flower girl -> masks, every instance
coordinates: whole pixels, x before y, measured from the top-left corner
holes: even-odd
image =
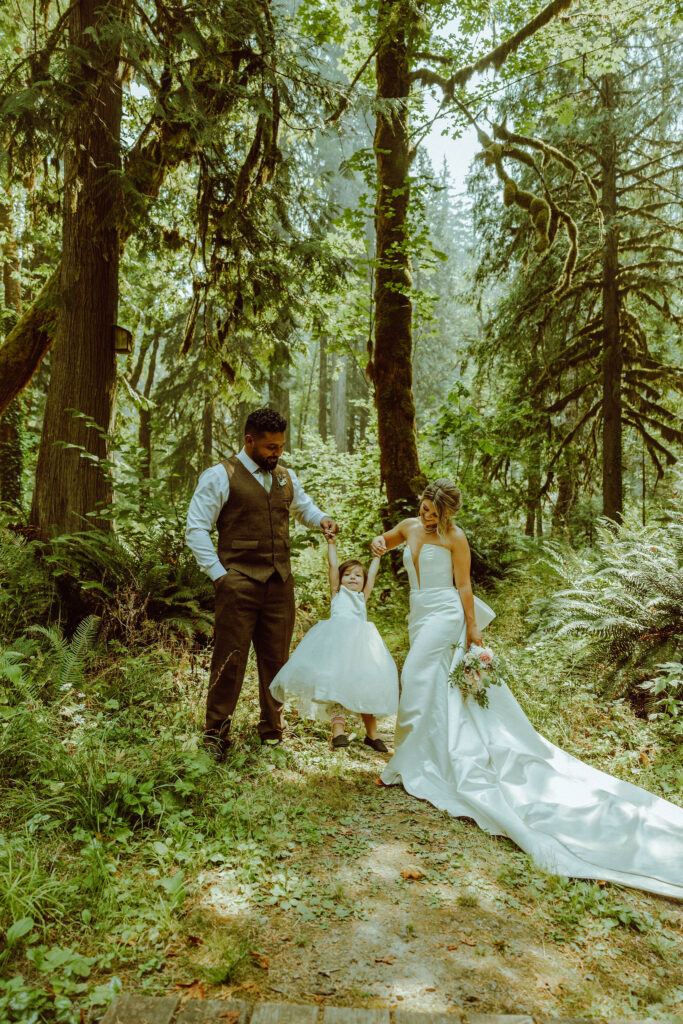
[[[351,559],[338,565],[336,539],[328,539],[328,557],[331,597],[330,618],[318,622],[306,634],[287,662],[273,679],[270,689],[276,700],[283,701],[287,698],[306,717],[332,721],[332,747],[346,747],[350,742],[344,730],[345,715],[350,712],[361,714],[366,730],[364,743],[379,752],[387,752],[387,746],[377,735],[376,717],[396,714],[398,701],[398,675],[396,666],[375,625],[367,621],[366,602],[372,592],[380,562],[378,557],[373,558],[368,571],[359,561]]]

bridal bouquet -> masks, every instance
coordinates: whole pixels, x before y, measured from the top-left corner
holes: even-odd
[[[483,708],[488,707],[489,702],[487,690],[490,685],[500,685],[500,680],[496,678],[496,666],[493,651],[489,648],[471,644],[463,659],[448,676],[450,685],[459,687],[464,701],[471,697]]]

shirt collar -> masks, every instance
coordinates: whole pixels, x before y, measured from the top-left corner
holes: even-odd
[[[248,471],[249,470],[253,474],[261,473],[261,468],[246,452],[244,448],[238,453],[237,457]]]

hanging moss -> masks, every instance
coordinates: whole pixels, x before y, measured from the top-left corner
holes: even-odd
[[[525,146],[543,154],[542,167],[546,166],[551,160],[556,162],[571,172],[573,177],[580,177],[595,207],[602,231],[602,220],[597,191],[590,177],[577,163],[556,147],[543,140],[518,134],[508,130],[504,124],[495,124],[494,129],[494,138],[502,140],[510,145]]]
[[[564,224],[569,244],[567,255],[560,280],[553,293],[556,299],[561,297],[571,285],[572,279],[578,256],[578,230],[575,222],[571,216],[564,211],[560,211],[560,215]]]
[[[513,205],[515,202],[517,191],[517,187],[514,181],[509,177],[504,186],[503,199],[505,205],[508,206]]]
[[[561,275],[552,295],[557,301],[571,285],[578,258],[578,231],[572,216],[554,203],[542,173],[542,167],[553,159],[572,173],[572,178],[578,175],[582,178],[591,197],[596,205],[596,211],[602,231],[602,220],[593,183],[577,164],[559,150],[543,141],[512,133],[503,125],[495,124],[494,131],[496,142],[482,129],[478,127],[477,134],[483,151],[476,155],[488,166],[492,166],[503,185],[503,203],[509,207],[515,205],[527,212],[535,233],[534,251],[539,255],[549,250],[555,240],[560,222],[564,225],[568,245],[568,249]],[[502,159],[510,159],[531,168],[538,174],[546,195],[539,196],[520,188],[504,168]],[[527,146],[543,154],[541,169],[530,154],[519,147]]]

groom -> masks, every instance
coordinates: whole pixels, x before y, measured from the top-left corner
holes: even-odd
[[[295,617],[294,590],[290,562],[289,514],[310,528],[320,528],[328,537],[338,533],[338,525],[321,511],[304,491],[293,471],[277,466],[285,445],[287,420],[269,408],[252,412],[246,420],[244,448],[236,455],[206,470],[200,477],[189,507],[185,538],[198,563],[215,583],[215,640],[207,696],[205,742],[215,761],[222,761],[228,748],[231,719],[242,687],[249,649],[253,641],[257,660],[261,714],[258,729],[261,741],[282,741],[282,704],[274,700],[269,689],[271,681],[288,658]],[[209,532],[218,525],[218,551],[214,548]]]

